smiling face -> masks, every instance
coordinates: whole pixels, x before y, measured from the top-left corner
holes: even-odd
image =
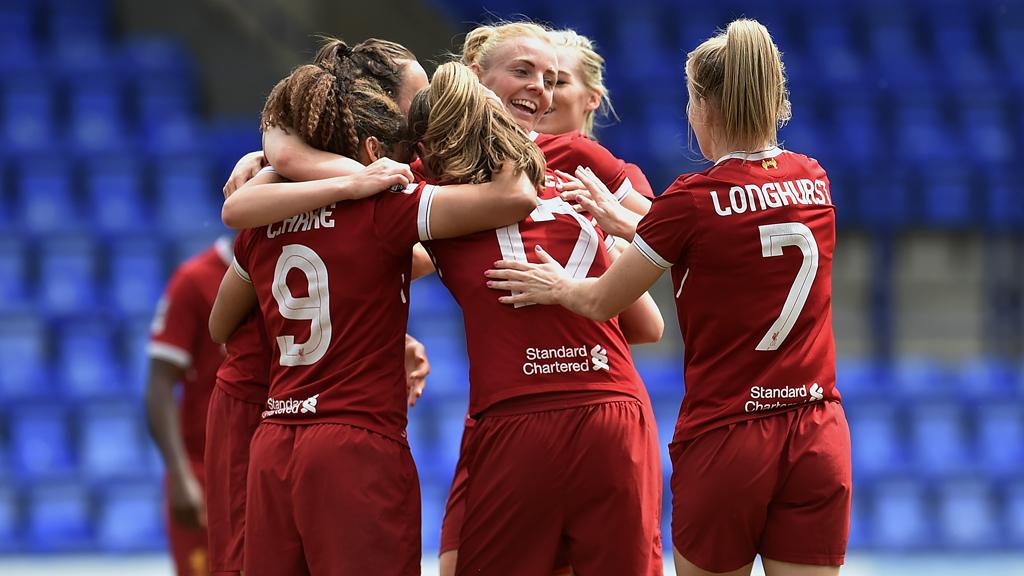
[[[557,74],[557,57],[554,46],[538,37],[511,37],[495,48],[488,58],[486,70],[475,64],[471,66],[483,84],[494,92],[517,123],[527,132],[532,131],[551,105]]]
[[[600,104],[600,94],[586,86],[580,61],[580,54],[578,48],[560,47],[557,52],[559,68],[553,98],[553,103],[538,125],[538,131],[549,134],[557,134],[584,130],[587,117],[595,111]]]

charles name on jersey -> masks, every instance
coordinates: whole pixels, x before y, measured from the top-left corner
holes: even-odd
[[[335,224],[333,216],[333,210],[337,205],[333,203],[328,206],[294,216],[280,222],[273,224],[267,226],[266,237],[272,239],[285,233],[308,231],[312,229],[330,228],[334,228]]]
[[[719,197],[719,192],[714,190],[710,192],[712,203],[717,214],[724,217],[736,214],[800,204],[807,205],[831,205],[831,199],[827,184],[822,180],[799,179],[779,182],[769,182],[761,184],[747,184],[743,186],[734,186],[730,188],[727,200]]]

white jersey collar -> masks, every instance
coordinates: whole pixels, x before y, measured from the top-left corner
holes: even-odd
[[[737,159],[753,161],[762,160],[768,158],[772,158],[781,154],[783,150],[776,146],[764,150],[750,153],[739,151],[729,153],[723,156],[716,161],[715,166],[730,159]]]

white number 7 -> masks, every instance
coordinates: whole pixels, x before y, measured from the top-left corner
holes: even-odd
[[[819,253],[816,242],[810,229],[802,223],[790,222],[785,223],[759,226],[761,244],[763,257],[781,256],[785,246],[797,246],[801,251],[804,259],[789,292],[780,314],[755,349],[763,352],[777,350],[787,338],[804,306],[818,269]]]

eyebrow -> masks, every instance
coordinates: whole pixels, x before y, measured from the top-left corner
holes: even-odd
[[[513,59],[512,64],[521,64],[529,66],[532,68],[537,68],[537,66],[532,60],[525,58],[520,57]],[[556,68],[551,68],[544,71],[544,74],[553,73],[557,75],[558,71]]]

